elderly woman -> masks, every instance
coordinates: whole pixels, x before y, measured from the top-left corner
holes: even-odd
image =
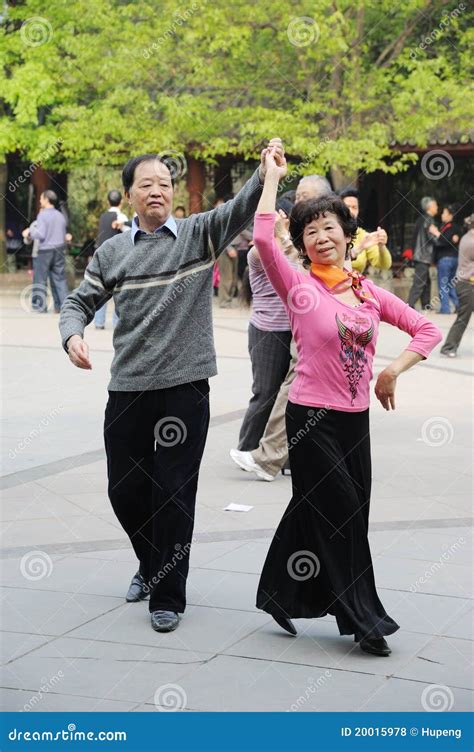
[[[429,355],[441,338],[440,332],[429,320],[403,303],[400,299],[343,267],[356,231],[356,223],[345,204],[335,195],[296,204],[290,216],[290,235],[310,271],[308,276],[292,267],[274,242],[275,201],[279,179],[286,174],[286,163],[271,150],[267,150],[265,183],[255,219],[254,240],[268,277],[286,307],[298,352],[297,375],[290,389],[286,418],[293,489],[293,496],[275,534],[263,568],[257,595],[257,607],[271,614],[281,627],[296,635],[291,618],[311,618],[334,614],[341,635],[352,635],[365,652],[384,657],[391,652],[384,637],[400,628],[386,612],[377,594],[368,539],[368,522],[371,486],[371,466],[369,420],[369,386],[380,321],[386,322],[412,335],[407,349],[379,374],[374,392],[386,410],[395,409],[395,390],[398,376]]]

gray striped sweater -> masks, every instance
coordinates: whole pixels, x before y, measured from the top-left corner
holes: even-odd
[[[217,373],[212,316],[212,272],[216,258],[241,230],[247,227],[255,212],[263,188],[256,171],[234,199],[215,209],[177,221],[177,238],[166,228],[154,235],[139,234],[133,244],[129,231],[105,241],[96,252],[87,268],[81,285],[68,296],[62,307],[59,325],[64,349],[68,339],[75,334],[84,335],[84,329],[93,319],[96,310],[113,297],[119,319],[113,334],[114,353],[109,391],[144,391],[169,387],[213,376]]]

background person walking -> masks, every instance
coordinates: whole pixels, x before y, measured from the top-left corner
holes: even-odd
[[[33,310],[43,313],[47,312],[47,281],[49,276],[52,284],[56,291],[55,307],[61,307],[69,292],[66,279],[65,260],[66,242],[72,238],[66,231],[66,220],[62,212],[55,208],[58,198],[55,192],[51,190],[45,190],[40,197],[40,203],[41,209],[34,224],[23,231],[23,237],[39,241],[38,253],[34,267],[34,278],[32,296],[32,302]]]

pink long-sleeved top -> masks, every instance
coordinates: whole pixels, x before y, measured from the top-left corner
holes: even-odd
[[[373,297],[354,307],[344,302],[330,292],[326,285],[314,275],[308,275],[292,267],[274,240],[274,214],[256,214],[254,227],[254,241],[267,275],[287,310],[298,353],[296,376],[289,391],[289,401],[306,406],[325,407],[341,411],[356,412],[368,409],[370,398],[369,386],[372,375],[372,366],[380,321],[387,322],[408,333],[413,338],[406,349],[418,353],[426,358],[443,337],[437,327],[394,295],[364,279],[361,288]]]

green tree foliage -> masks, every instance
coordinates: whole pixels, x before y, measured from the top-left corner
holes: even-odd
[[[423,0],[312,0],[252,2],[248,0],[190,0],[187,6],[172,0],[93,0],[24,0],[10,5],[4,12],[0,40],[4,62],[0,84],[0,153],[16,152],[57,169],[99,165],[120,165],[132,152],[176,150],[209,161],[226,153],[255,158],[263,140],[276,134],[284,138],[289,156],[303,162],[303,172],[326,171],[333,166],[345,171],[382,169],[396,173],[414,156],[393,152],[392,144],[406,141],[421,146],[450,133],[466,134],[474,113],[468,90],[469,44],[472,39],[467,1]]]

